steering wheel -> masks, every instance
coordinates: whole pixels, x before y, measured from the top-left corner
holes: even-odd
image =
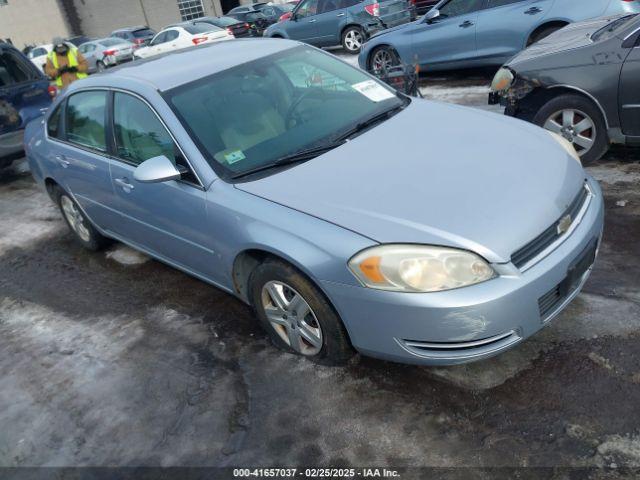
[[[286,113],[285,118],[285,126],[288,130],[293,126],[292,122],[295,120],[297,125],[301,123],[302,119],[297,109],[306,99],[316,96],[319,97],[323,97],[326,93],[324,89],[318,88],[309,87],[295,99],[289,107]]]

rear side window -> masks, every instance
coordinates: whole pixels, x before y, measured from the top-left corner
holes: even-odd
[[[165,43],[166,42],[171,41],[179,37],[179,32],[176,30],[168,30],[166,33]]]
[[[60,138],[61,128],[61,110],[62,112],[61,103],[55,110],[49,118],[47,125],[47,133],[49,137],[54,138]]]
[[[45,48],[39,47],[40,48],[36,48],[31,51],[30,56],[31,58],[36,57],[47,55],[48,52],[47,51]]]
[[[23,60],[16,54],[10,51],[7,51],[0,53],[0,88],[33,80],[38,78],[33,70],[29,68]]]
[[[67,141],[82,146],[98,150],[103,152],[107,150],[106,145],[106,120],[105,116],[106,112],[106,106],[107,92],[101,91],[88,91],[78,93],[71,96],[67,101],[66,114],[66,127]]]
[[[482,9],[485,0],[450,0],[450,1],[439,9],[441,17],[454,17],[471,13]]]

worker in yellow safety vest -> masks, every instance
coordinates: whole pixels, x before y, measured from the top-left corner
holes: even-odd
[[[61,38],[58,37],[53,39],[53,50],[48,54],[45,69],[45,73],[56,82],[57,89],[63,89],[77,80],[87,77],[88,65],[86,60],[78,50],[72,45],[67,43]]]

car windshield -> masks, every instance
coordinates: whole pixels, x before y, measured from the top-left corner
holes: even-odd
[[[141,29],[133,31],[132,33],[135,38],[139,38],[151,36],[155,35],[154,31],[150,30],[152,29],[144,28],[146,29]]]
[[[591,38],[594,42],[596,41],[607,40],[617,35],[635,22],[636,22],[638,15],[628,15],[617,19],[613,21],[593,34]]]
[[[182,27],[189,33],[193,35],[206,33],[223,30],[221,28],[210,24],[202,23],[197,23],[199,24],[187,25]]]
[[[341,135],[373,117],[405,105],[408,100],[363,72],[325,53],[304,46],[300,46],[243,64],[165,92],[166,99],[215,171],[225,179],[264,167],[303,150],[329,145]]]

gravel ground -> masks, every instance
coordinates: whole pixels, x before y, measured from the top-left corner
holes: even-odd
[[[608,467],[596,474],[615,479],[625,474],[621,467],[640,467],[640,156],[637,150],[616,149],[590,170],[603,185],[607,208],[606,231],[599,261],[583,293],[548,327],[510,352],[488,361],[454,368],[422,368],[357,357],[346,367],[322,367],[276,350],[255,322],[249,309],[236,299],[119,244],[97,255],[76,246],[56,209],[31,180],[23,161],[0,173],[0,397],[0,466],[218,466],[319,465],[470,467]],[[428,76],[422,83],[426,97],[486,109],[487,75]],[[454,471],[454,478],[493,478],[496,472],[481,470]],[[417,132],[429,143],[429,128]]]

